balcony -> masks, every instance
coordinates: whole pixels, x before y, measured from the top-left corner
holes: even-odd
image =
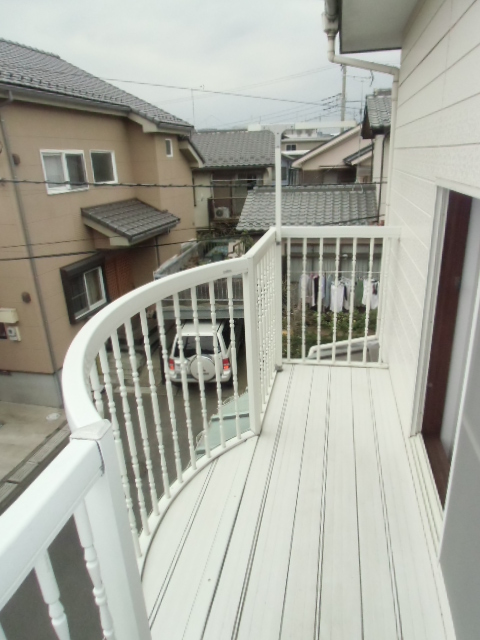
[[[425,510],[415,468],[420,463],[418,438],[404,439],[389,374],[384,325],[390,255],[397,243],[398,230],[386,227],[283,228],[279,245],[272,228],[245,256],[168,276],[120,298],[90,320],[73,342],[65,363],[63,380],[66,408],[72,435],[70,444],[0,520],[0,610],[33,568],[56,635],[63,640],[70,638],[68,620],[48,553],[49,546],[73,514],[91,579],[103,637],[124,640],[156,638],[278,638],[451,639],[454,634],[440,569],[436,560],[434,516]],[[207,316],[211,327],[213,378],[209,381],[202,365],[201,323]],[[198,384],[188,383],[193,360],[187,355],[183,321],[193,322]],[[172,383],[172,337],[177,335],[178,383]],[[242,349],[235,330],[239,306],[243,313],[245,345]],[[226,327],[230,342],[228,359],[218,338],[219,325]],[[328,311],[322,308],[322,290],[334,294]],[[221,384],[225,368],[230,371],[231,388]],[[217,318],[217,297],[221,291],[222,321]],[[152,337],[152,323],[157,324],[157,338]],[[134,335],[144,336],[141,348]]]

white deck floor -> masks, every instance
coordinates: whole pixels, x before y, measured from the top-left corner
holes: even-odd
[[[454,637],[437,564],[429,553],[405,445],[399,422],[388,370],[297,366],[290,366],[277,376],[260,437],[250,439],[217,459],[190,482],[174,502],[159,529],[147,559],[143,581],[154,640],[187,638],[272,640],[277,638],[351,640],[440,640]]]

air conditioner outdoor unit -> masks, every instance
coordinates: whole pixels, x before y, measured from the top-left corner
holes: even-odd
[[[230,218],[230,211],[228,207],[216,207],[214,213],[214,217],[217,219],[225,219]]]

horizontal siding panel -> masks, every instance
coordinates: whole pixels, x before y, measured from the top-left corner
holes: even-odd
[[[470,52],[447,70],[445,76],[445,95],[443,107],[446,107],[476,95],[480,93],[480,74],[477,72],[480,67],[480,42],[479,46]]]
[[[408,200],[415,203],[419,210],[421,210],[426,217],[432,220],[434,207],[436,202],[437,192],[437,186],[431,181],[423,179],[398,171],[395,177],[395,182],[393,187],[395,190],[405,194]]]
[[[478,3],[479,0],[454,0],[452,8],[452,24],[455,24],[473,4]]]
[[[458,21],[452,28],[449,37],[449,42],[447,63],[447,67],[450,67],[476,47],[479,42],[480,12],[480,2],[475,2]]]
[[[425,247],[427,253],[430,248],[432,220],[430,216],[417,206],[415,199],[409,191],[402,191],[392,190],[392,207],[397,211],[401,211],[401,219],[403,223],[407,225],[409,229],[419,240]]]
[[[403,55],[402,62],[417,44],[422,34],[428,26],[443,3],[452,1],[450,0],[425,0],[425,2],[420,2],[416,4],[420,6],[414,10],[408,23],[402,46],[402,53]]]
[[[480,93],[472,97],[450,106],[443,110],[407,124],[397,130],[396,139],[396,148],[404,149],[409,148],[432,147],[436,148],[463,145],[480,144],[480,120],[477,115],[480,109]]]
[[[443,146],[480,144],[480,118],[477,116],[480,112],[480,93],[468,99],[450,106],[442,111],[442,126],[436,143]]]
[[[431,19],[413,48],[409,52],[402,61],[400,76],[400,83],[403,83],[406,79],[430,52],[437,46],[440,41],[449,31],[451,24],[451,0],[445,0]]]
[[[480,145],[467,145],[456,147],[442,148],[441,151],[435,149],[431,150],[437,154],[439,160],[436,174],[438,178],[450,181],[454,181],[467,186],[479,187],[480,165]]]
[[[398,107],[397,116],[397,126],[400,127],[410,122],[414,121],[441,110],[443,103],[445,78],[442,74],[433,81],[418,92],[402,105]]]
[[[448,38],[444,38],[428,55],[423,62],[412,71],[412,72],[399,87],[398,103],[399,107],[409,100],[444,72],[447,63],[449,44]]]

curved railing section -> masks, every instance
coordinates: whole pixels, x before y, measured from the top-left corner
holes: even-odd
[[[386,366],[383,350],[383,310],[387,260],[392,239],[398,236],[398,229],[377,227],[283,227],[283,243],[276,243],[274,229],[269,230],[245,256],[167,276],[144,286],[111,303],[88,322],[71,344],[63,369],[63,384],[66,413],[72,431],[98,424],[103,418],[111,422],[134,547],[141,566],[160,519],[185,483],[213,459],[251,435],[258,435],[276,373],[284,362],[342,366]]]
[[[66,413],[72,431],[97,424],[105,418],[111,423],[134,546],[140,566],[160,520],[171,502],[187,481],[214,458],[247,437],[258,433],[275,374],[275,339],[276,299],[274,271],[275,243],[272,230],[244,257],[191,269],[148,284],[111,303],[88,322],[73,341],[65,360],[63,372],[63,388]],[[196,363],[194,385],[192,381],[194,359]]]

